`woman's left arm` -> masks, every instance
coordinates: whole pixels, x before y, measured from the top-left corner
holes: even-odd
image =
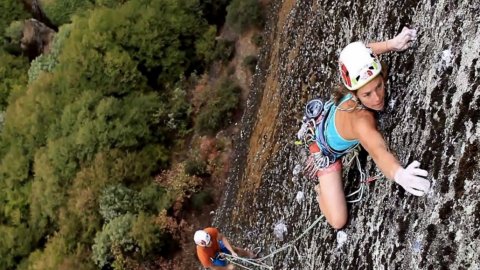
[[[404,27],[401,32],[397,36],[392,39],[384,41],[378,42],[369,43],[368,45],[376,55],[378,55],[389,52],[394,51],[402,51],[410,47],[412,41],[416,40],[417,34],[415,29],[411,29]]]

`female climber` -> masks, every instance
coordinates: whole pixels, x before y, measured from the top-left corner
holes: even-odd
[[[430,182],[426,179],[427,171],[420,169],[418,161],[414,161],[404,169],[399,162],[388,150],[385,141],[376,126],[375,112],[383,110],[385,103],[385,87],[386,73],[376,55],[393,51],[402,51],[408,48],[412,40],[416,39],[416,30],[405,27],[395,38],[381,42],[371,43],[366,46],[361,42],[354,42],[348,45],[341,51],[339,59],[339,70],[342,83],[338,90],[333,93],[334,101],[327,110],[322,125],[317,126],[315,133],[317,137],[309,147],[312,156],[324,152],[326,148],[340,155],[359,144],[367,151],[379,168],[388,179],[392,179],[410,193],[417,196],[424,196],[430,188]],[[329,163],[321,168],[317,166],[314,172],[319,182],[315,187],[318,202],[321,210],[330,225],[336,229],[340,229],[346,224],[348,215],[342,180],[342,168],[341,159],[332,158],[334,162]]]

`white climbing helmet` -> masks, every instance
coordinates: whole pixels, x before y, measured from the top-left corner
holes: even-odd
[[[203,230],[199,230],[195,232],[194,236],[194,240],[197,245],[201,246],[205,246],[209,245],[210,241],[211,241],[211,237],[208,233]]]
[[[366,84],[378,75],[381,71],[381,64],[377,57],[373,53],[371,49],[366,47],[362,42],[353,42],[348,45],[341,51],[339,59],[339,68],[342,81],[345,86],[350,90],[357,90]]]

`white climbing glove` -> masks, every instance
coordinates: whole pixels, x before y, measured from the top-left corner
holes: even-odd
[[[412,41],[416,40],[417,34],[417,30],[415,29],[410,29],[406,27],[403,27],[402,31],[395,37],[394,38],[387,41],[387,48],[394,51],[402,51],[408,48],[409,48],[412,43],[411,41]]]
[[[414,161],[405,168],[399,168],[395,174],[394,181],[404,188],[408,192],[416,196],[421,196],[425,195],[428,191],[430,187],[430,182],[425,178],[428,174],[427,171],[419,168],[420,164],[418,161]]]

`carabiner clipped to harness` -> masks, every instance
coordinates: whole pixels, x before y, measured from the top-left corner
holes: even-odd
[[[305,117],[308,119],[316,119],[322,112],[323,108],[323,104],[321,100],[319,99],[313,99],[308,102],[305,107]]]

